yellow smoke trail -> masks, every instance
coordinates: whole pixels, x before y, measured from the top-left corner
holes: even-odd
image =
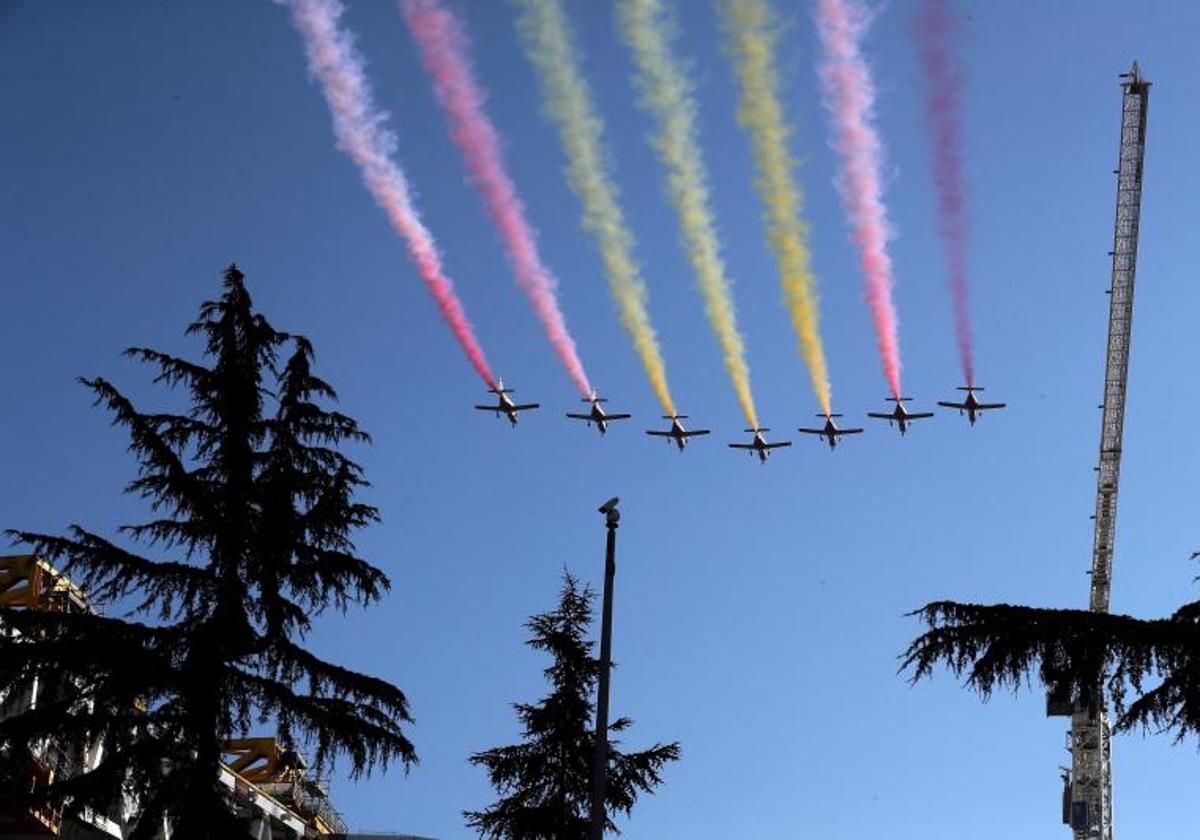
[[[517,0],[521,13],[517,22],[529,58],[536,69],[547,113],[557,128],[567,161],[568,183],[584,204],[583,227],[595,236],[622,324],[630,335],[653,388],[667,414],[676,414],[667,383],[664,361],[646,307],[647,292],[634,253],[634,239],[618,203],[618,190],[607,170],[601,142],[602,122],[592,106],[590,92],[581,72],[559,0]]]
[[[668,194],[676,212],[688,258],[698,279],[708,318],[717,335],[725,363],[739,401],[751,427],[758,427],[743,342],[737,327],[736,316],[709,201],[706,171],[699,146],[695,102],[683,68],[672,54],[669,42],[674,29],[660,0],[620,0],[618,12],[622,35],[632,51],[638,72],[637,81],[643,104],[655,118],[654,146],[667,172]]]
[[[793,177],[794,162],[788,148],[789,132],[779,99],[775,52],[776,33],[770,10],[765,0],[719,0],[728,46],[740,84],[738,119],[751,136],[757,172],[756,184],[765,208],[769,242],[774,252],[785,299],[817,399],[826,413],[830,411],[831,394],[823,347],[819,331],[815,279],[811,268],[807,226],[801,219],[802,194]]]

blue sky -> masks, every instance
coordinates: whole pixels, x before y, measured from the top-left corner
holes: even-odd
[[[1200,476],[1192,379],[1200,336],[1192,326],[1200,299],[1190,256],[1200,184],[1193,148],[1200,126],[1200,9],[1193,4],[1090,2],[960,4],[967,18],[967,146],[978,379],[1011,408],[972,427],[945,413],[900,438],[881,423],[832,454],[814,440],[799,440],[763,468],[725,447],[744,427],[678,241],[609,3],[568,0],[652,294],[651,304],[679,408],[716,432],[680,455],[642,433],[660,414],[610,302],[599,260],[562,176],[562,160],[505,3],[456,0],[474,37],[476,65],[547,261],[561,279],[561,302],[593,381],[635,419],[604,438],[561,417],[578,399],[545,342],[461,166],[394,4],[355,0],[347,16],[399,139],[399,154],[496,371],[543,408],[514,430],[468,408],[484,396],[394,236],[333,141],[327,114],[284,10],[271,3],[9,2],[0,8],[0,95],[6,118],[0,149],[0,250],[5,260],[0,372],[7,403],[0,417],[0,526],[57,531],[75,520],[109,534],[141,510],[118,492],[133,470],[124,443],[73,377],[103,374],[149,405],[171,404],[119,351],[130,343],[194,353],[181,331],[231,260],[245,268],[258,305],[281,327],[311,336],[321,370],[376,441],[359,453],[385,521],[361,535],[360,549],[392,576],[393,593],[377,608],[322,620],[312,641],[323,654],[394,681],[411,695],[420,766],[352,783],[335,773],[333,795],[352,827],[466,838],[459,811],[488,804],[493,794],[467,755],[518,737],[510,703],[541,697],[543,660],[523,647],[525,616],[552,606],[563,566],[598,585],[604,535],[597,504],[622,496],[612,710],[635,718],[629,745],[679,739],[684,757],[622,827],[627,838],[1057,837],[1064,722],[1044,719],[1040,692],[980,703],[944,674],[911,689],[896,673],[897,656],[920,628],[903,614],[935,598],[1061,606],[1086,605],[1108,281],[1119,104],[1118,76],[1136,57],[1154,82],[1112,609],[1155,617],[1196,596],[1187,556],[1200,542],[1193,518]],[[675,0],[684,8],[682,48],[693,63],[716,206],[762,422],[787,438],[816,411],[764,241],[747,140],[733,118],[736,94],[709,3]],[[883,5],[868,44],[880,91],[905,387],[922,407],[949,396],[959,379],[927,159],[910,2]],[[835,167],[817,87],[811,4],[776,2],[788,25],[779,50],[811,226],[835,405],[853,421],[886,396],[856,262],[832,179]],[[1132,735],[1115,742],[1117,830],[1156,839],[1192,836],[1179,814],[1200,781],[1195,744]]]

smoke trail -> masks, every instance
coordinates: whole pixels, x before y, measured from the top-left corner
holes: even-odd
[[[387,115],[374,104],[362,61],[353,46],[350,36],[338,26],[344,10],[339,0],[281,0],[291,11],[293,22],[304,38],[310,72],[319,82],[331,112],[337,144],[359,167],[363,181],[396,232],[402,236],[421,277],[439,309],[476,370],[491,389],[496,382],[449,278],[445,275],[431,234],[421,221],[413,205],[407,179],[392,158],[396,138],[384,125]]]
[[[835,147],[841,159],[837,183],[853,229],[853,237],[861,252],[861,264],[866,280],[866,296],[871,311],[886,378],[894,396],[900,397],[900,365],[896,317],[891,294],[893,283],[891,259],[887,249],[889,229],[880,176],[882,152],[881,143],[873,122],[875,93],[869,68],[861,53],[861,41],[870,22],[869,12],[858,0],[819,0],[817,15],[818,30],[823,50],[820,74],[833,122]]]
[[[655,148],[668,174],[668,192],[680,224],[686,252],[698,279],[708,318],[717,335],[727,370],[742,408],[752,428],[758,426],[744,350],[709,201],[706,170],[699,148],[695,103],[683,71],[670,51],[671,23],[660,0],[620,0],[618,11],[621,31],[635,58],[643,104],[656,120]]]
[[[521,12],[517,23],[529,58],[537,72],[546,112],[557,128],[567,161],[568,183],[584,204],[583,227],[596,237],[612,295],[618,306],[621,323],[629,333],[652,386],[667,414],[675,414],[659,345],[646,308],[647,291],[634,252],[634,239],[618,203],[618,190],[607,170],[601,140],[603,125],[592,104],[590,91],[583,77],[559,0],[516,0]]]
[[[801,218],[802,194],[793,176],[794,162],[788,148],[789,131],[779,98],[775,51],[775,35],[771,12],[764,0],[720,0],[728,50],[733,58],[740,85],[738,119],[751,136],[757,173],[756,185],[765,209],[768,237],[777,265],[784,296],[813,386],[823,411],[830,412],[831,392],[819,328],[815,277],[812,272],[807,227]]]
[[[964,196],[962,137],[962,75],[955,43],[959,36],[958,21],[950,14],[946,0],[927,0],[916,22],[921,60],[928,83],[925,93],[936,189],[940,233],[949,270],[949,281],[955,321],[957,348],[967,386],[974,385],[973,343],[969,308],[968,257],[968,224]]]
[[[556,298],[557,281],[541,261],[534,232],[526,220],[523,206],[502,159],[498,132],[484,111],[484,95],[476,83],[469,59],[469,43],[459,19],[438,0],[399,0],[402,13],[419,47],[423,64],[433,82],[437,98],[451,126],[451,137],[462,153],[472,180],[481,193],[488,211],[500,234],[520,286],[529,297],[555,351],[583,396],[591,394],[591,388]]]

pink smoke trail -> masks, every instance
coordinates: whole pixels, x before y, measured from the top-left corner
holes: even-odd
[[[469,175],[482,195],[489,214],[498,229],[521,288],[530,299],[556,353],[581,393],[587,397],[592,390],[556,298],[557,281],[541,260],[534,232],[525,217],[524,207],[503,162],[498,132],[484,111],[484,95],[475,80],[469,58],[469,42],[459,19],[438,0],[400,0],[401,10],[418,45],[425,70],[432,79],[437,98],[450,124],[452,140],[462,152]]]
[[[927,0],[917,19],[916,29],[921,60],[928,82],[925,93],[937,197],[939,228],[949,272],[949,282],[953,305],[957,345],[962,370],[968,386],[974,385],[973,344],[969,309],[968,258],[968,222],[964,197],[962,137],[962,78],[955,45],[960,33],[958,22],[950,13],[946,0]]]
[[[900,365],[896,315],[892,299],[892,263],[886,246],[890,231],[880,177],[882,154],[881,142],[873,123],[875,93],[869,68],[861,53],[861,41],[870,22],[870,14],[858,0],[820,0],[817,13],[818,30],[823,51],[819,72],[834,125],[834,145],[841,159],[837,183],[853,229],[853,237],[861,252],[860,262],[866,279],[866,297],[871,311],[885,375],[894,397],[900,397]]]
[[[290,9],[294,24],[304,38],[310,72],[319,82],[330,109],[338,145],[360,169],[363,182],[385,214],[395,231],[403,237],[420,276],[473,366],[491,389],[497,384],[449,278],[445,275],[434,240],[414,209],[407,179],[392,157],[396,138],[384,125],[387,115],[375,106],[362,61],[349,35],[338,26],[344,8],[339,0],[280,0]]]

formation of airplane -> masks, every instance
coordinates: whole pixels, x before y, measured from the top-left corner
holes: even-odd
[[[731,448],[747,450],[752,456],[757,454],[762,465],[766,463],[771,450],[791,446],[791,441],[782,441],[774,443],[768,443],[762,434],[770,430],[764,426],[759,428],[748,429],[744,431],[754,434],[751,442],[747,444],[735,443],[727,444]]]
[[[539,403],[515,404],[509,395],[514,394],[514,390],[504,388],[503,379],[499,379],[495,388],[488,389],[490,393],[496,394],[498,398],[497,404],[493,406],[483,405],[476,405],[474,409],[494,412],[497,419],[503,414],[507,417],[513,427],[517,424],[519,412],[540,408]]]
[[[938,405],[945,407],[958,409],[961,415],[965,412],[971,425],[975,424],[978,414],[985,411],[1005,408],[1006,403],[982,403],[977,400],[974,392],[985,390],[980,386],[959,386],[957,390],[968,392],[966,398],[960,403],[939,400]]]
[[[591,395],[582,401],[590,403],[591,409],[587,414],[567,412],[566,416],[572,419],[585,420],[589,426],[594,423],[602,436],[606,433],[608,422],[630,418],[631,414],[607,414],[602,407],[601,403],[608,402],[605,398],[600,397],[593,388]]]
[[[709,434],[710,430],[706,429],[686,430],[681,421],[688,416],[675,414],[662,417],[671,421],[671,427],[668,431],[652,430],[646,430],[647,435],[667,438],[674,441],[680,453],[684,451],[689,437],[705,435]]]
[[[517,404],[511,396],[515,391],[505,388],[502,380],[498,380],[496,387],[487,390],[498,397],[495,405],[475,405],[476,410],[493,412],[498,419],[503,414],[514,427],[518,421],[520,412],[540,408],[538,403]],[[585,421],[589,426],[595,424],[600,434],[604,435],[610,422],[632,418],[628,413],[607,413],[601,405],[608,401],[593,391],[584,401],[591,406],[587,413],[566,412],[568,418]],[[985,390],[980,386],[969,385],[956,388],[967,393],[962,402],[938,401],[939,406],[956,409],[974,425],[981,412],[1006,408],[1006,403],[983,403],[976,398],[975,392]],[[911,401],[911,397],[888,397],[887,400],[895,404],[891,412],[868,412],[867,417],[889,421],[889,425],[896,425],[903,437],[912,421],[933,417],[933,412],[909,412],[903,403]],[[668,430],[646,430],[647,435],[665,438],[674,443],[680,452],[684,451],[689,438],[711,434],[709,429],[686,429],[682,422],[687,415],[673,414],[662,417],[672,422]],[[840,436],[863,433],[863,428],[840,428],[834,420],[844,415],[833,413],[821,413],[815,416],[825,419],[821,428],[799,428],[799,432],[815,436],[827,442],[831,450],[835,450]],[[770,429],[761,427],[744,430],[754,436],[749,443],[729,443],[730,448],[746,450],[751,456],[756,455],[764,465],[773,449],[791,446],[791,441],[768,442],[763,435]]]
[[[887,420],[889,425],[896,424],[902,436],[906,434],[908,424],[914,420],[928,418],[934,416],[932,412],[910,413],[904,407],[903,402],[911,401],[911,397],[887,397],[887,401],[895,402],[895,408],[890,413],[880,413],[868,412],[868,417]]]
[[[821,413],[815,416],[825,418],[825,423],[821,429],[801,428],[797,430],[802,433],[816,435],[827,440],[831,452],[836,448],[837,440],[840,436],[852,434],[859,434],[863,432],[863,428],[839,428],[833,419],[843,416],[839,414]]]

